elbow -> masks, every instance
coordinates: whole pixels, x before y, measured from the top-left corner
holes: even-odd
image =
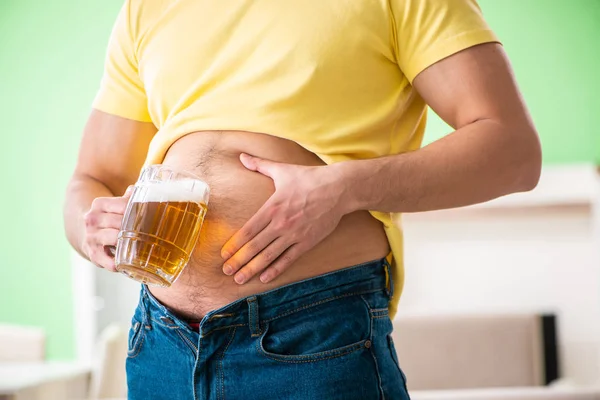
[[[541,172],[541,161],[535,164],[531,163],[523,167],[520,175],[518,191],[521,192],[526,192],[531,191],[536,188],[540,178]]]
[[[515,180],[516,184],[516,191],[521,192],[527,192],[536,188],[540,178],[542,166],[542,152],[537,133],[534,130],[529,136],[527,141],[528,143],[523,145],[521,148],[523,150],[521,156],[519,157],[520,161],[516,163],[517,165],[516,171],[517,175]]]

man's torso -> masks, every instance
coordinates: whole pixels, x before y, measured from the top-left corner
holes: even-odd
[[[366,211],[360,211],[344,216],[336,229],[318,245],[300,258],[280,276],[267,284],[260,282],[257,277],[242,285],[235,283],[232,276],[225,275],[222,270],[223,260],[220,255],[221,247],[262,205],[274,191],[272,179],[245,169],[239,160],[240,153],[245,152],[276,161],[307,165],[320,165],[324,164],[316,156],[290,141],[268,135],[244,132],[212,132],[204,131],[187,135],[175,143],[167,154],[164,163],[193,172],[208,183],[211,188],[211,198],[199,241],[188,265],[178,280],[169,288],[151,288],[152,293],[165,305],[186,319],[198,320],[209,311],[219,308],[240,298],[272,289],[287,284],[350,266],[384,257],[390,252],[383,226]]]
[[[147,100],[149,116],[159,129],[149,149],[147,164],[164,162],[198,173],[211,186],[212,198],[197,250],[182,277],[169,289],[152,289],[157,298],[186,317],[196,318],[235,299],[301,279],[386,256],[390,250],[382,224],[365,211],[344,217],[335,232],[298,261],[279,278],[266,286],[255,279],[240,287],[221,271],[220,246],[256,212],[273,191],[272,181],[267,177],[245,170],[239,161],[239,152],[285,162],[312,165],[348,160],[378,157],[418,148],[422,137],[425,106],[397,65],[393,16],[387,0],[360,2],[340,0],[325,2],[319,0],[285,1],[273,0],[212,2],[203,0],[153,1],[130,0],[127,12],[128,33],[132,42],[133,59]],[[392,226],[388,214],[375,214],[388,227]]]

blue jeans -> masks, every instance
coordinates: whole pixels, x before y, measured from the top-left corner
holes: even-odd
[[[399,366],[391,336],[392,326],[388,313],[391,283],[387,261],[382,259],[337,271],[238,300],[220,309],[212,311],[203,318],[198,332],[163,306],[143,286],[139,303],[132,321],[126,367],[129,399],[150,400],[156,399],[265,400],[295,399],[358,400],[380,399],[409,400],[405,378]]]

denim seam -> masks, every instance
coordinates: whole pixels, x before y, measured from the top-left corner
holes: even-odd
[[[166,328],[171,329],[180,329],[180,327],[176,325],[167,325],[151,317],[150,320],[159,325]]]
[[[383,315],[376,315],[378,316],[373,315],[372,318],[389,318],[389,315],[387,314]]]
[[[278,356],[274,354],[269,354],[262,346],[258,340],[257,342],[257,346],[261,354],[266,357],[275,361],[295,364],[308,363],[312,363],[326,360],[331,359],[338,358],[345,355],[350,354],[362,348],[366,348],[365,343],[370,340],[365,340],[348,346],[342,350],[336,350],[337,352],[326,357],[318,355],[326,352],[307,355],[287,356]],[[308,359],[303,360],[297,359],[287,359],[284,357],[303,357]]]
[[[146,328],[150,323],[150,317],[147,304],[146,303],[143,298],[139,301],[142,315],[142,323]],[[145,293],[144,296],[148,296]]]
[[[374,316],[385,316],[389,315],[389,310],[387,309],[379,311],[370,310],[370,314]]]
[[[373,293],[380,291],[382,289],[372,289],[372,290],[348,293],[341,295],[335,296],[317,301],[312,303],[283,313],[271,318],[263,320],[263,322],[270,322],[274,320],[303,310],[311,307],[329,302],[335,300],[351,296]]]
[[[375,344],[373,340],[374,322],[374,318],[379,318],[372,315],[374,309],[371,308],[367,300],[362,295],[361,298],[363,300],[371,314],[369,332],[370,330],[370,338],[373,344],[369,351],[373,359],[375,366],[375,370],[378,380],[378,385],[381,397],[382,400],[385,400],[385,396],[382,385],[382,382],[377,361],[373,347]]]
[[[369,319],[369,326],[368,331],[369,341],[370,339],[372,343],[374,342],[373,333],[373,320],[372,315]],[[361,299],[364,303],[370,315],[371,312],[371,308],[370,305],[363,295],[360,296]]]
[[[191,331],[191,330],[187,324],[181,323],[183,322],[173,320],[173,324],[166,324],[161,321],[156,319],[152,317],[148,319],[159,325],[166,328],[171,329],[180,329],[184,330]]]
[[[392,347],[393,340],[390,334],[388,334],[387,337],[388,346],[389,350],[392,354],[392,360],[400,372],[401,370],[401,369],[398,362],[396,358],[398,356],[396,355],[395,357],[393,353],[394,347]]]
[[[218,318],[231,317],[237,315],[234,313],[222,313],[218,314],[215,314],[209,317],[208,320],[209,321],[211,321]]]
[[[196,356],[196,360],[194,364],[194,369],[192,375],[192,389],[194,400],[198,400],[197,394],[196,391],[196,383],[197,371],[198,363],[200,359],[200,355],[202,351],[202,336],[200,336],[198,346],[198,351]]]
[[[217,367],[220,372],[221,382],[220,381],[219,393],[221,396],[217,399],[225,400],[224,375],[224,371],[223,362],[225,355],[225,354],[233,340],[234,339],[237,328],[238,327],[234,327],[229,340],[226,345],[222,353],[221,352],[221,357],[219,361],[218,362]]]
[[[187,346],[192,352],[194,356],[196,355],[198,350],[197,348],[189,338],[183,333],[179,330],[176,330],[177,334],[181,337],[186,344]]]
[[[388,296],[391,300],[394,294],[394,284],[392,276],[391,268],[391,264],[388,261],[386,257],[383,262],[384,268],[386,275],[387,284],[386,287],[386,292]]]
[[[141,323],[137,321],[133,324],[132,328],[134,332],[134,333],[131,338],[131,339],[128,340],[128,349],[133,349],[138,335],[139,335],[139,329],[141,329]]]
[[[259,337],[262,333],[260,326],[260,317],[259,313],[257,299],[255,295],[247,299],[248,309],[248,323],[251,333],[251,337]]]
[[[234,325],[229,325],[212,329],[202,334],[205,337],[212,333],[213,332],[219,330],[228,329],[228,328],[245,326],[248,324],[232,324]]]
[[[407,379],[399,364],[399,363],[395,349],[393,338],[391,334],[388,334],[387,337],[388,350],[389,350],[391,354],[390,354],[393,362],[396,366],[403,382],[403,387],[406,393],[408,394],[407,383]],[[409,398],[410,400],[410,396],[409,394]]]
[[[374,353],[375,352],[370,349],[369,349],[375,365],[375,370],[378,380],[378,384],[381,397],[382,400],[385,400],[385,394],[383,390],[381,377],[380,375],[379,368],[376,357]]]
[[[377,309],[372,309],[369,303],[365,297],[361,295],[360,297],[365,304],[370,315],[369,322],[369,337],[374,347],[375,343],[373,336],[374,332],[374,318],[378,318],[373,315],[373,314],[378,312],[382,310],[381,308]],[[381,400],[385,400],[385,395],[383,390],[381,378],[377,361],[373,347],[368,349],[372,357],[375,365],[375,372],[377,376],[378,381],[378,385],[381,397]]]
[[[357,295],[361,295],[366,294],[375,293],[383,289],[371,289],[371,290],[348,293],[320,300],[316,302],[282,313],[268,319],[264,319],[262,322],[267,323],[279,318],[284,317],[311,307],[342,298]],[[234,324],[221,327],[214,328],[202,334],[203,336],[207,336],[214,331],[218,330],[227,329],[233,327],[239,327],[249,325],[247,324]],[[372,311],[370,307],[364,298],[363,298],[369,310]]]
[[[128,353],[127,357],[132,359],[137,357],[139,354],[141,350],[145,337],[145,336],[142,331],[142,329],[140,326],[140,330],[138,334],[142,336],[136,341],[135,350],[135,352],[131,354]]]
[[[369,307],[372,312],[387,312],[390,310],[386,307],[387,308],[371,308]]]
[[[279,355],[269,352],[264,348],[263,343],[264,336],[268,333],[268,326],[266,326],[261,338],[256,341],[257,350],[261,355],[278,362],[293,363],[297,364],[304,363],[312,363],[321,361],[340,357],[351,353],[363,348],[367,348],[366,342],[373,342],[369,339],[366,339],[359,342],[336,349],[310,354],[302,355]]]

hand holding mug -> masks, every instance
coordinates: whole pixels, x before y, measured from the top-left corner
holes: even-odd
[[[99,267],[106,269],[112,272],[116,271],[115,261],[111,251],[116,245],[118,236],[128,201],[132,192],[133,186],[130,186],[122,197],[100,197],[93,200],[90,210],[84,215],[85,229],[85,234],[82,249],[89,259],[93,263]]]

